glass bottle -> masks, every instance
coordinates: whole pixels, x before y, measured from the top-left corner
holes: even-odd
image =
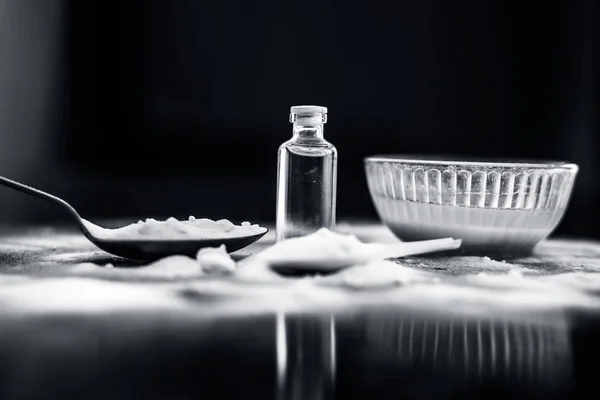
[[[276,236],[278,240],[310,234],[323,227],[335,230],[337,155],[337,149],[323,138],[323,129],[327,119],[327,108],[318,106],[291,106],[290,120],[293,124],[293,137],[279,147],[278,156],[276,230]]]

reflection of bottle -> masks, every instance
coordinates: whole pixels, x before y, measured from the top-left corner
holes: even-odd
[[[277,240],[309,234],[323,227],[333,230],[335,226],[337,155],[335,147],[323,138],[323,129],[327,119],[327,108],[317,106],[296,106],[291,108],[290,120],[293,124],[293,137],[280,146],[278,154],[276,232]]]
[[[282,313],[277,315],[276,337],[278,376],[277,398],[283,400],[322,400],[334,398],[336,359],[335,324],[333,316],[321,315],[286,315]]]

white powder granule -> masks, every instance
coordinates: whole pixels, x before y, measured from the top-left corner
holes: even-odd
[[[203,271],[207,274],[230,274],[236,271],[236,263],[227,252],[225,246],[223,245],[217,248],[205,248],[200,250],[197,254],[196,258]]]

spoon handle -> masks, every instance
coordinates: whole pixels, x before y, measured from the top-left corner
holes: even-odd
[[[0,184],[16,190],[23,193],[42,199],[59,206],[68,211],[70,215],[76,219],[79,225],[81,225],[81,218],[75,209],[69,204],[65,201],[57,197],[50,194],[26,185],[17,182],[7,178],[0,176]]]
[[[459,248],[461,244],[461,239],[445,238],[442,239],[436,239],[412,242],[406,242],[388,245],[379,256],[383,258],[396,258],[441,251],[452,250]]]

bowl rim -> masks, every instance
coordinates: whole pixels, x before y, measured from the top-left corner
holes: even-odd
[[[516,159],[506,158],[501,160],[483,157],[479,158],[475,157],[461,157],[449,155],[414,155],[392,154],[383,154],[370,156],[364,158],[364,163],[390,162],[421,165],[451,165],[474,166],[490,168],[497,167],[505,167],[550,168],[558,168],[577,172],[579,168],[577,164],[565,161]]]

